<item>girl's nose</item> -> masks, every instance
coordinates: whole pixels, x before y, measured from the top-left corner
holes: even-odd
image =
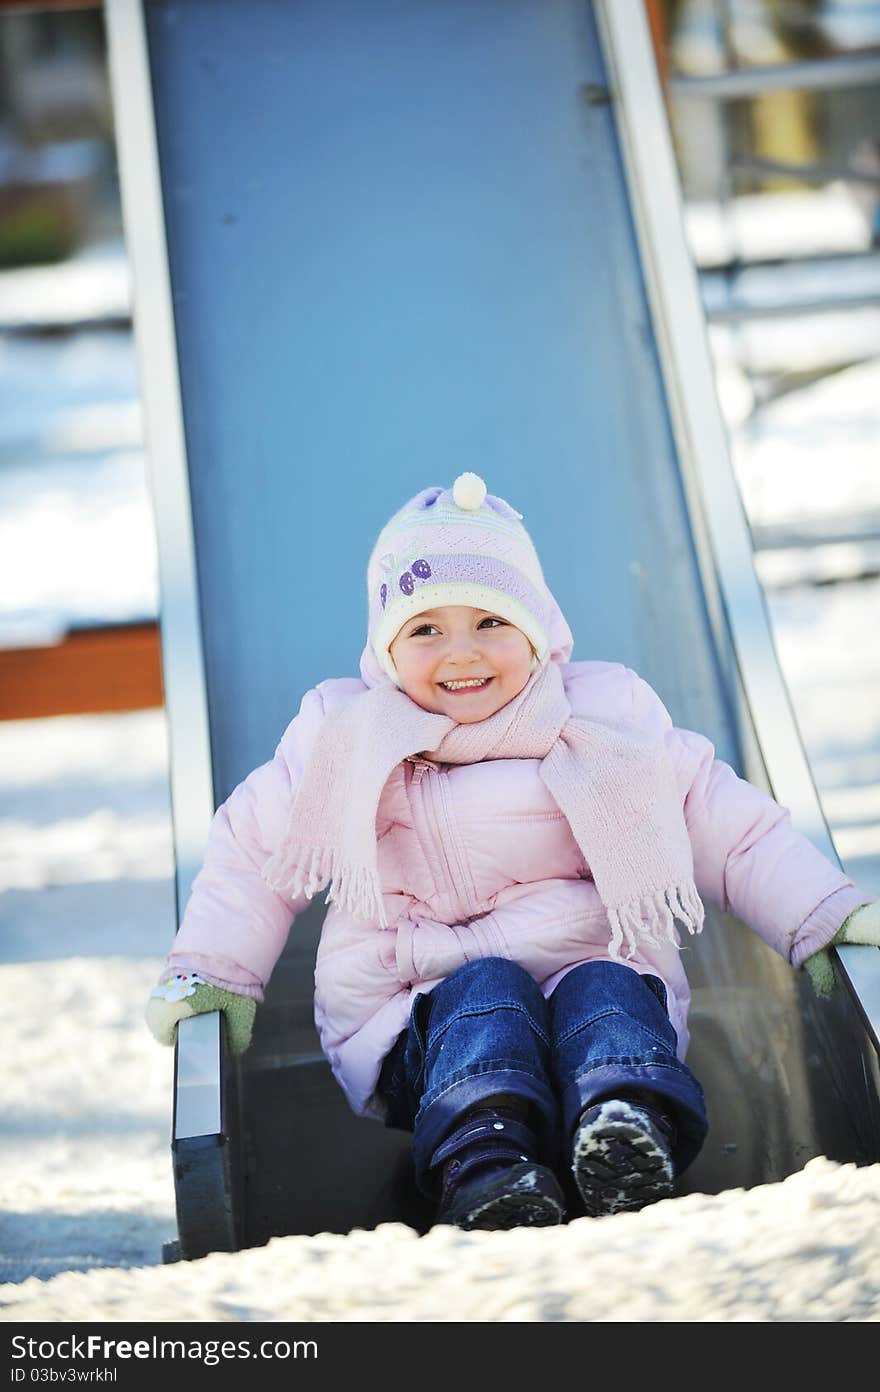
[[[447,659],[454,662],[469,662],[479,658],[479,648],[478,644],[472,635],[450,636],[447,652]]]

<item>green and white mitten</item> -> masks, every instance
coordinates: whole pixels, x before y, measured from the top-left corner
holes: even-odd
[[[145,1017],[150,1030],[159,1043],[170,1047],[175,1042],[177,1026],[180,1020],[219,1009],[225,1015],[230,1049],[236,1055],[243,1053],[250,1043],[257,1003],[252,997],[240,995],[208,983],[197,972],[178,972],[163,979],[153,990],[148,1000]]]
[[[880,900],[858,908],[849,915],[828,946],[854,944],[880,946]],[[804,961],[803,965],[818,996],[826,998],[834,989],[834,973],[829,953],[826,946]]]

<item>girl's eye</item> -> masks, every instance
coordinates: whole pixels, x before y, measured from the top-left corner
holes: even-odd
[[[409,637],[424,636],[429,636],[431,632],[439,633],[437,626],[429,623],[425,623],[410,631]],[[508,626],[506,621],[500,619],[494,616],[487,616],[479,623],[478,628],[484,628],[488,626]]]

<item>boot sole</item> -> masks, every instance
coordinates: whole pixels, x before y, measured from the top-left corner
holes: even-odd
[[[618,1104],[615,1117],[604,1118],[601,1113],[594,1121],[581,1126],[575,1137],[572,1170],[577,1188],[588,1216],[597,1217],[628,1211],[636,1211],[649,1204],[671,1196],[674,1188],[674,1173],[671,1158],[664,1144],[641,1124],[622,1115]]]
[[[466,1194],[462,1194],[437,1221],[468,1230],[506,1230],[522,1226],[539,1227],[558,1225],[562,1222],[565,1208],[562,1192],[551,1173],[536,1164],[521,1164],[513,1167],[501,1176],[494,1176]]]

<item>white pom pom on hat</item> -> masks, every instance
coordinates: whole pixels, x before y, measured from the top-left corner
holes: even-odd
[[[469,511],[476,511],[482,506],[487,494],[487,486],[483,479],[472,472],[464,472],[456,478],[452,490],[453,501],[459,508]]]

